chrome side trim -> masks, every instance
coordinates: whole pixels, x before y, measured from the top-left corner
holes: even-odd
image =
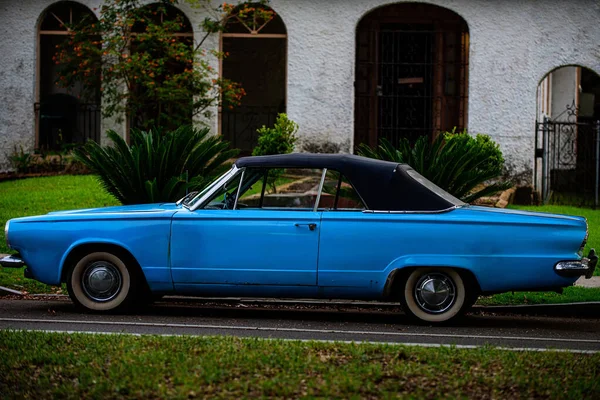
[[[229,180],[232,176],[236,174],[239,170],[236,165],[233,165],[232,169],[226,173],[213,183],[209,191],[196,202],[190,209],[190,211],[194,211],[204,205],[207,199],[208,199],[221,187],[223,183]]]
[[[325,179],[327,171],[327,168],[324,168],[322,174],[318,190],[318,192],[315,204],[313,210],[313,212],[317,212],[319,203],[320,201],[322,191],[324,184]]]
[[[14,255],[10,255],[0,259],[0,264],[2,267],[9,268],[20,268],[24,266],[25,262],[20,258]]]
[[[422,211],[397,211],[375,210],[365,210],[361,211],[364,213],[383,214],[437,214],[449,212],[461,207],[462,206],[453,206],[446,209],[441,210],[427,211],[426,210]]]

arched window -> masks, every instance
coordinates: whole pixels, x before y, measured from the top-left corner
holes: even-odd
[[[378,8],[365,15],[357,26],[356,39],[355,120],[355,145],[365,143],[375,147],[380,139],[384,138],[396,145],[402,137],[413,141],[424,135],[432,138],[440,132],[454,129],[463,130],[467,124],[469,39],[467,22],[453,11],[437,6],[419,3],[401,3]]]
[[[155,99],[144,92],[144,88],[139,86],[132,89],[142,96],[135,99],[136,107],[132,109],[129,118],[129,126],[135,128],[147,128],[147,124],[175,129],[182,124],[192,124],[192,113],[191,104],[194,100],[185,92],[172,91],[172,98],[167,101],[163,99]],[[165,4],[150,4],[142,8],[137,21],[131,30],[135,33],[143,34],[151,21],[155,25],[161,25],[174,39],[187,46],[193,46],[193,31],[191,23],[182,11],[173,6]],[[150,59],[164,61],[165,74],[156,78],[157,81],[165,82],[167,75],[180,74],[187,68],[192,68],[193,64],[185,60],[171,57],[163,52],[164,46],[154,41],[148,40],[135,40],[135,35],[130,48],[131,53],[138,52],[148,53]]]
[[[68,41],[70,26],[81,23],[93,23],[97,20],[95,16],[87,7],[74,2],[67,1],[57,3],[48,8],[42,16],[38,29],[36,102],[34,106],[36,115],[36,148],[59,149],[65,145],[73,143],[82,143],[89,139],[98,141],[100,137],[100,123],[99,88],[85,88],[80,85],[68,88],[63,88],[56,84],[59,67],[54,59],[57,47]]]
[[[264,125],[272,127],[278,113],[286,112],[287,64],[287,31],[282,18],[267,6],[255,4],[240,5],[251,10],[251,18],[230,18],[222,35],[221,46],[226,58],[222,59],[221,72],[222,77],[241,84],[246,93],[239,106],[232,108],[223,108],[220,117],[220,130],[223,136],[232,143],[232,147],[241,149],[243,153],[249,153],[257,143],[257,129]]]

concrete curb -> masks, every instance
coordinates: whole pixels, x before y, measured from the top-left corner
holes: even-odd
[[[24,295],[19,291],[15,290],[1,286],[0,287],[0,297],[4,296],[13,295]]]
[[[400,306],[399,303],[387,302],[345,300],[294,299],[251,298],[226,297],[224,298],[214,297],[169,296],[168,296],[164,296],[159,302],[164,303],[169,302],[192,303],[216,303],[235,304],[258,305],[295,305],[328,306],[351,306],[365,308],[395,308]],[[479,305],[474,305],[472,310],[486,310],[491,312],[504,310],[545,309],[561,307],[562,308],[584,306],[589,306],[600,307],[600,301],[593,301],[589,302],[577,302],[550,304],[530,304],[508,305],[495,305],[491,306]],[[54,298],[64,300],[69,299],[68,295],[62,294],[30,294],[27,296]]]
[[[201,307],[206,306],[210,308],[238,310],[242,308],[249,310],[281,311],[274,307],[286,307],[290,311],[309,311],[314,312],[318,311],[337,312],[348,312],[361,311],[347,308],[368,309],[375,313],[396,311],[402,307],[397,303],[366,301],[326,300],[310,299],[273,299],[251,298],[203,298],[183,296],[166,296],[158,302],[158,304],[166,305],[173,303],[195,304]],[[492,306],[476,305],[469,311],[473,314],[507,314],[570,317],[587,317],[600,318],[600,301],[588,302],[550,304],[496,305]],[[17,293],[16,296],[23,296],[29,299],[36,298],[50,300],[69,301],[68,295],[62,294],[33,294],[23,295],[18,291],[12,291]],[[0,289],[0,296],[15,296],[15,293],[4,293]],[[331,308],[325,311],[321,308]],[[274,308],[264,308],[269,306]]]

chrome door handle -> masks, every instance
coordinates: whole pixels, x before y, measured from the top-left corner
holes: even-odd
[[[304,226],[308,226],[309,230],[314,231],[316,228],[317,224],[315,223],[309,223],[305,224],[297,223],[294,225],[297,227]]]

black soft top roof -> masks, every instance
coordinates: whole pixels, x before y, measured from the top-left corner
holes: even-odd
[[[246,157],[238,159],[234,164],[239,168],[246,167],[265,168],[325,168],[335,170],[343,174],[351,183],[365,202],[366,207],[371,210],[392,211],[438,211],[447,209],[457,204],[440,196],[410,176],[407,171],[412,170],[410,166],[393,162],[379,160],[348,154],[327,154],[293,153],[292,154]]]

